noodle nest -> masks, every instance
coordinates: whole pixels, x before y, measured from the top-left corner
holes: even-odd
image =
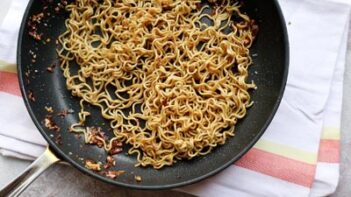
[[[247,110],[252,104],[248,90],[255,88],[254,82],[247,82],[249,67],[252,61],[249,54],[249,49],[254,39],[257,26],[247,15],[241,12],[239,3],[228,0],[210,1],[209,5],[204,5],[198,0],[101,0],[77,0],[66,6],[69,16],[65,23],[67,29],[59,38],[60,45],[58,52],[67,87],[73,95],[80,98],[81,109],[78,123],[72,125],[71,131],[84,133],[87,144],[93,139],[101,141],[108,152],[116,140],[130,145],[129,154],[137,154],[137,165],[153,167],[157,169],[172,165],[176,161],[210,153],[213,148],[226,142],[230,136],[234,136],[235,124],[246,115]],[[108,120],[115,136],[110,140],[94,136],[89,128],[84,126],[89,113],[84,107],[88,103],[100,109],[102,117]]]

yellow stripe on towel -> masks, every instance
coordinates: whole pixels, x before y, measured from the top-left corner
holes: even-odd
[[[317,161],[318,155],[319,154],[311,152],[305,151],[300,149],[285,145],[262,139],[258,141],[254,147],[261,150],[272,153],[282,156],[299,161],[315,165]]]
[[[340,140],[340,128],[332,127],[326,127],[324,129],[323,127],[322,133],[322,137],[320,137],[324,140]]]
[[[2,60],[0,60],[0,71],[8,72],[13,73],[17,73],[17,69],[15,64],[11,64],[6,62]]]

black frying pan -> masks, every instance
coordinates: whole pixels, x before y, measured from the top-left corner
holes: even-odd
[[[197,182],[213,175],[231,165],[251,148],[264,132],[271,121],[281,101],[287,78],[288,68],[288,42],[285,23],[280,9],[276,0],[245,0],[243,8],[248,15],[257,21],[260,29],[255,42],[251,49],[254,64],[250,67],[250,80],[254,80],[257,85],[258,89],[252,92],[252,98],[255,103],[249,110],[247,116],[238,123],[235,137],[230,138],[225,145],[216,148],[211,154],[193,159],[189,161],[179,161],[171,167],[166,167],[160,170],[150,168],[134,167],[136,160],[135,156],[126,156],[127,147],[124,148],[124,152],[115,156],[117,161],[116,170],[124,170],[128,172],[113,180],[85,168],[84,159],[103,161],[106,157],[105,151],[95,146],[84,145],[83,138],[79,139],[73,134],[67,131],[70,125],[78,121],[77,113],[69,114],[64,118],[53,115],[55,121],[61,129],[58,133],[44,127],[43,121],[48,113],[44,106],[50,106],[57,112],[67,109],[73,109],[75,113],[79,111],[79,99],[72,96],[65,86],[65,80],[59,67],[55,66],[53,74],[47,71],[47,67],[57,63],[58,59],[56,52],[55,38],[65,30],[64,21],[68,14],[63,11],[56,12],[55,8],[58,1],[48,4],[47,1],[31,0],[25,13],[19,35],[17,61],[18,65],[18,75],[25,104],[35,124],[48,143],[50,148],[31,167],[27,169],[25,174],[5,188],[0,194],[9,193],[13,188],[12,194],[19,194],[33,178],[33,174],[37,176],[44,169],[59,159],[67,162],[84,173],[94,177],[99,180],[120,186],[141,189],[162,189],[178,187]],[[47,4],[51,14],[51,17],[44,17],[44,21],[38,27],[38,32],[43,32],[42,41],[37,41],[29,35],[28,21],[30,16],[40,13]],[[101,126],[106,132],[109,128],[107,122],[100,117],[100,113],[96,108],[91,107],[92,115],[88,120],[89,125]],[[137,183],[134,179],[135,174],[141,176],[143,181]],[[36,61],[32,62],[33,56],[30,51],[34,52],[37,56]],[[48,37],[51,41],[45,44],[43,43]],[[30,181],[24,182],[29,177]]]

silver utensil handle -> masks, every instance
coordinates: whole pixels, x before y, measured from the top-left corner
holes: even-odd
[[[53,164],[59,161],[60,161],[50,150],[49,148],[46,148],[45,152],[32,163],[25,171],[6,186],[0,190],[0,195],[1,197],[5,196],[14,197],[19,195],[45,170]]]

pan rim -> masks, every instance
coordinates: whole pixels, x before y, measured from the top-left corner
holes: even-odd
[[[289,68],[289,43],[286,23],[280,6],[277,0],[272,0],[279,16],[279,23],[281,24],[284,38],[284,46],[285,54],[284,71],[282,79],[283,81],[273,108],[264,125],[250,143],[234,157],[227,162],[219,166],[218,168],[198,177],[177,183],[161,185],[140,185],[124,183],[117,180],[112,180],[105,177],[102,177],[78,164],[59,148],[56,144],[52,142],[50,138],[44,131],[39,121],[35,118],[35,114],[30,106],[30,102],[25,89],[24,83],[21,57],[22,55],[21,51],[24,32],[26,25],[26,20],[29,16],[29,12],[35,0],[30,0],[27,6],[21,23],[17,45],[17,75],[23,100],[30,116],[33,122],[41,134],[47,142],[50,148],[57,156],[63,160],[68,162],[81,172],[94,178],[113,185],[134,189],[151,190],[170,189],[193,184],[210,177],[218,173],[234,163],[247,153],[261,137],[273,119],[279,107],[284,94],[288,76]]]

